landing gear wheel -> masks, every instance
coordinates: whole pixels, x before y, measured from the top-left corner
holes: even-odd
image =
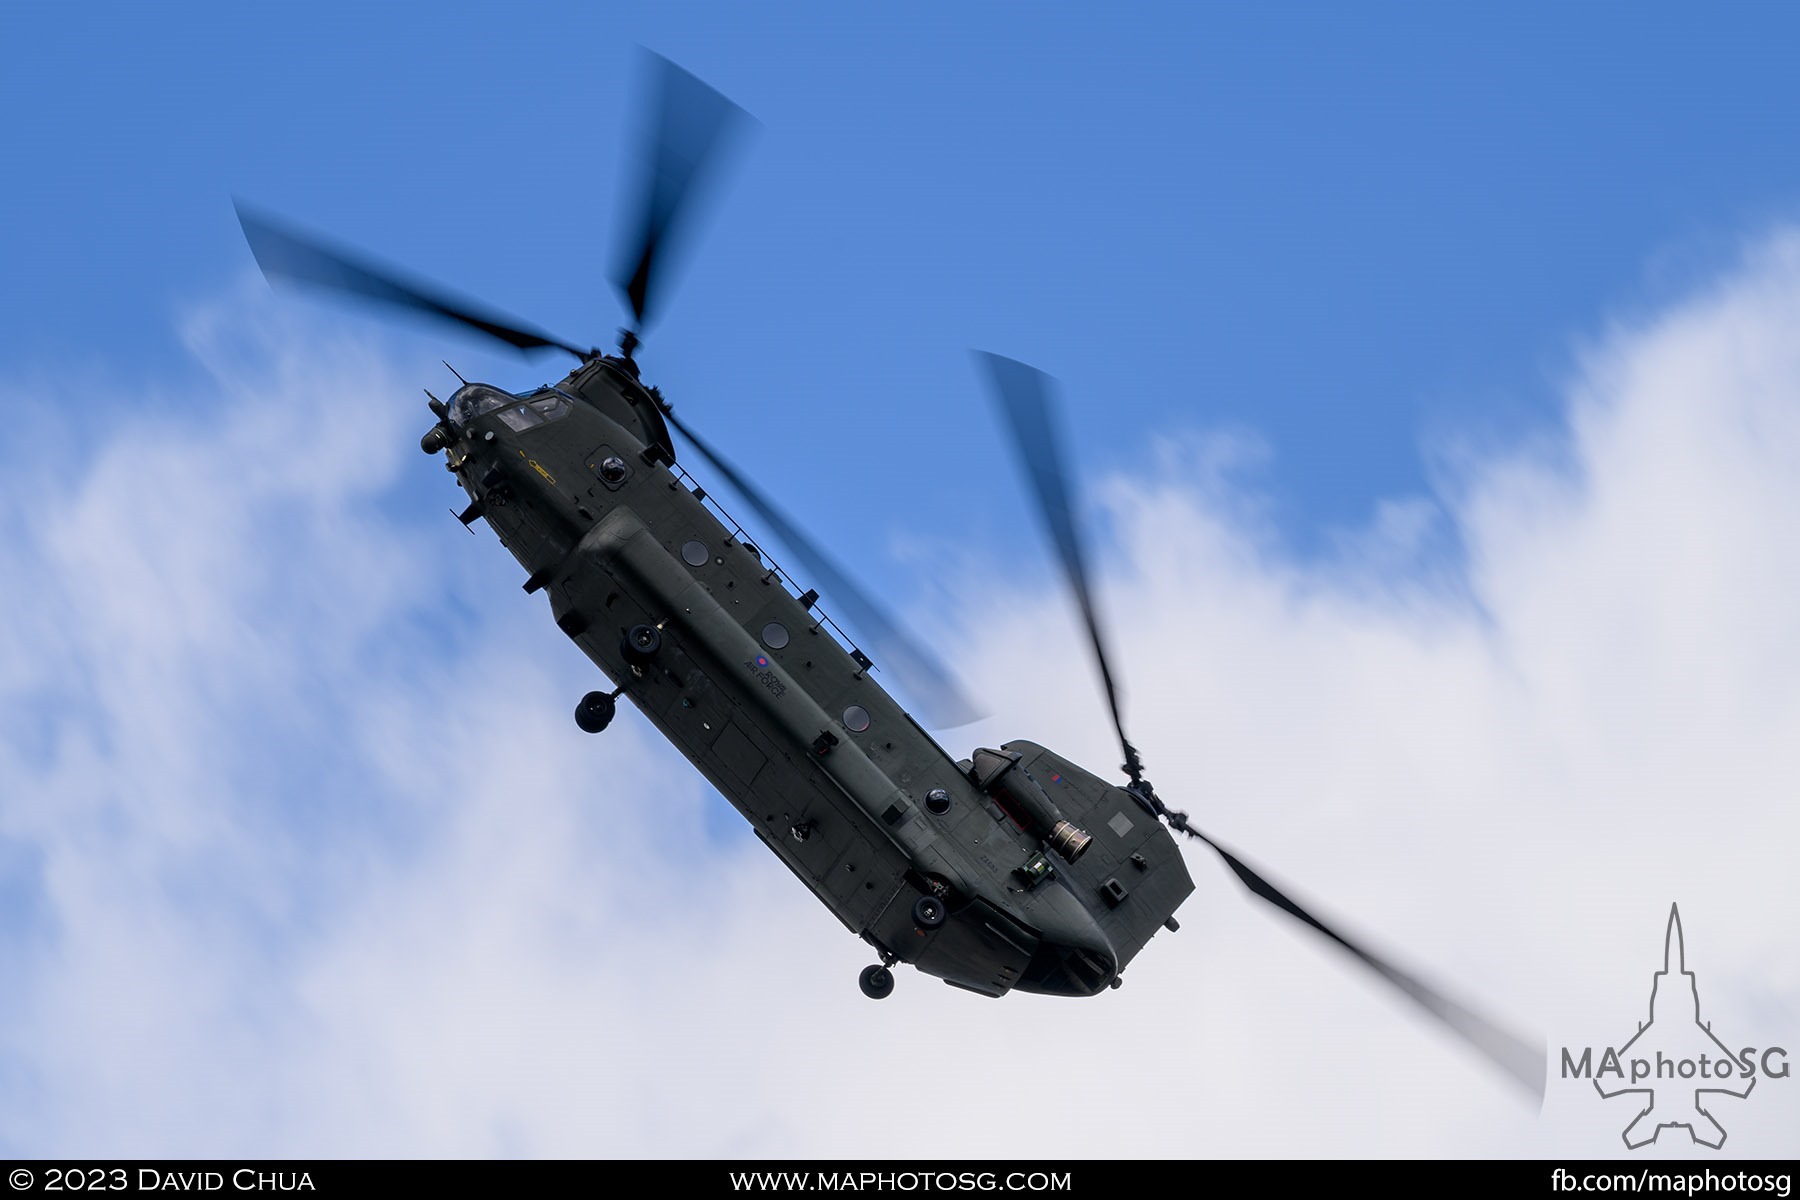
[[[615,695],[594,691],[586,694],[577,705],[574,714],[576,723],[582,731],[592,734],[600,733],[608,727],[616,712]]]
[[[623,636],[620,647],[621,653],[627,662],[635,666],[643,666],[655,658],[660,649],[662,640],[660,632],[656,627],[646,624],[640,624],[630,628]]]
[[[912,913],[915,924],[922,929],[933,929],[942,925],[947,917],[947,908],[943,900],[934,895],[923,895],[915,902]]]
[[[859,984],[864,995],[875,1000],[884,999],[892,993],[895,981],[892,972],[885,966],[877,964],[865,968],[860,974]]]

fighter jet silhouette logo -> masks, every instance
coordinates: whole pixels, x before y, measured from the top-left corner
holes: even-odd
[[[1592,1083],[1601,1096],[1608,1099],[1627,1094],[1641,1096],[1645,1105],[1623,1132],[1623,1140],[1631,1150],[1656,1142],[1663,1129],[1685,1127],[1694,1142],[1716,1149],[1722,1146],[1727,1134],[1702,1101],[1710,1094],[1746,1098],[1756,1083],[1753,1071],[1739,1073],[1737,1060],[1701,1018],[1695,975],[1686,969],[1683,934],[1677,907],[1672,905],[1666,934],[1663,970],[1654,974],[1649,1018],[1617,1053],[1617,1059],[1632,1063],[1631,1080],[1652,1079],[1654,1087],[1622,1086],[1608,1092],[1597,1074]]]

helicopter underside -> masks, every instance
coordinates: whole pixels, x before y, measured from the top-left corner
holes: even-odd
[[[741,813],[757,835],[851,931],[874,945],[885,962],[905,961],[952,984],[992,997],[1018,990],[1090,996],[1105,988],[1192,889],[1178,850],[1156,822],[1123,814],[1130,797],[1036,745],[1020,743],[1022,771],[1040,770],[1072,817],[1096,825],[1092,847],[1077,865],[1046,854],[1042,833],[1024,827],[921,729],[779,581],[757,551],[742,542],[663,466],[633,453],[616,480],[586,470],[609,457],[598,450],[573,463],[553,457],[553,435],[566,424],[605,418],[578,414],[522,431],[505,428],[504,409],[481,419],[499,428],[457,472],[496,534],[549,597],[558,625]],[[917,906],[928,898],[942,905],[936,920],[920,917]],[[584,472],[594,481],[572,499],[567,489]]]

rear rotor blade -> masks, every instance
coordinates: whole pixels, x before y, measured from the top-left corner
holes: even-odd
[[[656,114],[646,131],[643,191],[635,238],[621,241],[612,281],[624,295],[640,329],[649,321],[659,265],[666,278],[668,261],[696,197],[702,191],[727,145],[748,118],[742,109],[696,77],[658,55],[650,54],[650,70],[655,74]]]
[[[909,696],[916,698],[927,724],[943,729],[975,721],[982,715],[957,686],[953,676],[937,657],[911,639],[896,621],[854,583],[850,576],[742,473],[670,411],[665,409],[666,420],[736,489],[777,536],[792,551],[844,615],[870,639],[869,645],[883,665],[891,669]]]
[[[1170,824],[1211,846],[1252,893],[1317,931],[1369,967],[1542,1101],[1545,1085],[1545,1052],[1542,1043],[1535,1045],[1455,1000],[1353,941],[1313,914],[1215,840],[1188,824],[1185,813],[1169,812]]]
[[[1065,464],[1055,426],[1050,395],[1051,378],[1027,364],[987,352],[976,352],[976,357],[987,366],[1000,407],[1007,420],[1017,457],[1032,485],[1042,519],[1055,546],[1086,626],[1117,734],[1125,756],[1125,769],[1135,783],[1142,779],[1142,763],[1124,731],[1119,690],[1115,683],[1097,610],[1093,599],[1083,548],[1070,503]]]
[[[592,353],[498,314],[482,311],[478,306],[436,286],[405,278],[400,272],[338,250],[273,221],[236,200],[235,207],[247,241],[264,274],[338,291],[451,321],[525,351],[558,348],[584,360]]]
[[[1125,735],[1120,704],[1092,594],[1083,548],[1070,503],[1067,470],[1054,424],[1049,377],[1028,365],[1001,356],[978,352],[990,372],[1021,463],[1033,487],[1041,515],[1057,551],[1087,627],[1132,782],[1128,789],[1150,812],[1213,848],[1252,893],[1314,929],[1363,963],[1542,1100],[1545,1076],[1544,1051],[1363,947],[1320,919],[1218,842],[1191,826],[1185,813],[1167,808],[1143,774],[1138,754]]]

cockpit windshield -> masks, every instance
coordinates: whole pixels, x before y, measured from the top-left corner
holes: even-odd
[[[518,402],[517,398],[490,386],[478,383],[463,384],[452,396],[448,408],[450,424],[459,432],[466,432],[469,422],[506,405]]]

